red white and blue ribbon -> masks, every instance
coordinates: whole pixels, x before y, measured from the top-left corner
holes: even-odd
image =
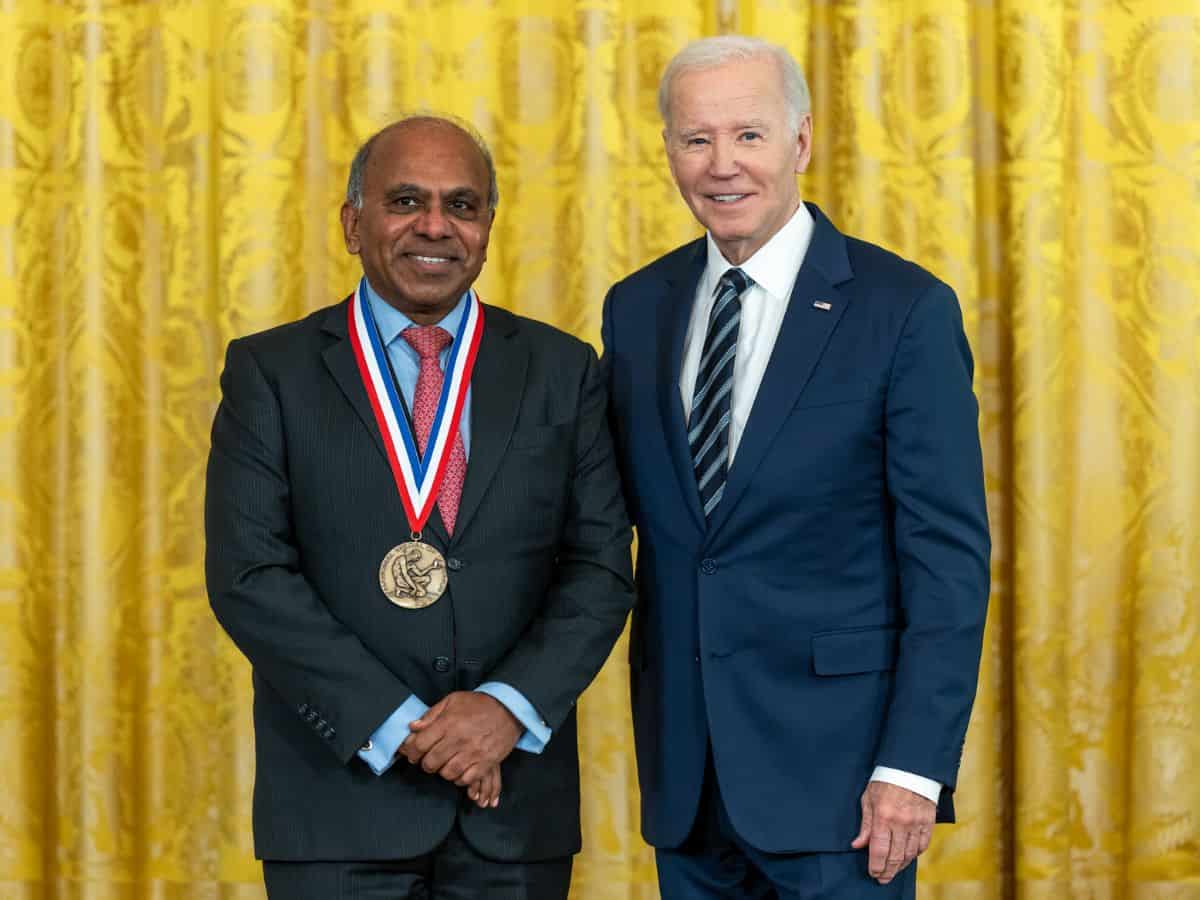
[[[365,277],[348,304],[349,333],[360,374],[380,431],[389,462],[409,524],[415,535],[420,533],[433,509],[459,426],[483,329],[483,307],[474,290],[469,290],[466,308],[450,348],[441,392],[425,454],[420,454],[410,421],[406,415],[368,299]]]

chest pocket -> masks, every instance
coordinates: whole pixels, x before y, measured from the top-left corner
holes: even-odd
[[[825,384],[811,383],[805,388],[793,409],[808,409],[862,402],[882,395],[884,386],[863,381],[859,382],[841,382]]]

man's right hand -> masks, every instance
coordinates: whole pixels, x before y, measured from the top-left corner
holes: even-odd
[[[512,752],[521,735],[523,728],[512,712],[493,696],[477,692],[456,691],[447,695],[410,723],[410,734],[400,746],[399,752],[413,764],[419,764],[429,774],[437,773],[447,780],[462,785],[479,782],[483,771],[499,764]]]

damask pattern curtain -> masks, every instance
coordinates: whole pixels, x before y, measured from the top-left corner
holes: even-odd
[[[697,233],[667,174],[653,97],[664,61],[689,38],[736,29],[788,45],[813,82],[816,140],[813,166],[800,185],[843,228],[918,260],[958,289],[975,352],[994,541],[994,588],[983,674],[960,784],[961,825],[939,829],[920,878],[928,900],[1200,899],[1200,34],[1196,0],[793,0],[257,0],[0,0],[0,804],[0,895],[15,900],[201,900],[262,898],[248,830],[252,756],[248,669],[209,614],[201,573],[203,471],[224,343],[344,297],[356,278],[336,221],[347,165],[358,142],[402,111],[428,107],[470,118],[494,146],[502,197],[481,293],[487,299],[596,341],[601,299],[610,282]],[[641,842],[621,647],[581,705],[586,849],[576,867],[574,897],[589,900],[656,897],[651,857]],[[804,798],[780,798],[804,815]]]

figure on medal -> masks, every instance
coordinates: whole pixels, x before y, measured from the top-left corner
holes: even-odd
[[[444,593],[448,584],[445,561],[438,552],[428,545],[418,542],[405,542],[392,548],[381,562],[379,569],[379,586],[389,600],[399,606],[410,609],[422,609],[435,603]]]
[[[433,578],[432,571],[441,568],[442,560],[435,557],[423,568],[419,565],[423,555],[418,547],[410,545],[402,549],[393,562],[392,573],[397,590],[409,593],[416,599],[424,599],[428,593],[428,588]]]

